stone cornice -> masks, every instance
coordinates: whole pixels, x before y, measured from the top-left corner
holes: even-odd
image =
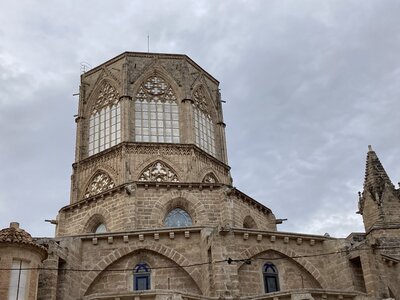
[[[163,188],[168,190],[173,188],[182,189],[189,189],[187,190],[197,189],[201,190],[206,189],[212,190],[214,189],[218,189],[222,187],[227,187],[232,189],[227,195],[231,195],[233,194],[243,201],[245,201],[264,213],[269,214],[273,212],[267,207],[258,202],[252,198],[241,192],[236,189],[224,184],[218,183],[209,183],[187,182],[155,182],[139,181],[135,181],[122,184],[103,192],[81,200],[63,207],[58,212],[65,212],[71,210],[79,209],[93,202],[103,199],[108,196],[123,192],[131,193],[131,189],[132,185],[137,187],[141,187],[146,189],[150,188],[154,188],[158,189]]]
[[[382,224],[374,225],[364,234],[368,235],[374,231],[385,230],[400,229],[400,224],[398,223],[394,223],[390,224]]]
[[[298,299],[355,299],[358,297],[364,298],[366,294],[361,292],[353,291],[334,290],[316,289],[305,289],[291,290],[257,295],[229,297],[214,297],[192,294],[174,290],[168,290],[154,289],[156,290],[134,291],[130,292],[112,293],[97,295],[95,294],[86,296],[82,299],[89,300],[112,300],[116,299],[125,300],[130,300],[136,298],[135,296],[147,299],[157,299],[156,296],[164,296],[172,299],[175,296],[179,297],[176,299],[199,300],[221,300],[226,299],[249,300],[270,300],[297,299],[291,295],[300,296]]]
[[[259,236],[260,235],[263,237],[272,237],[284,239],[286,237],[289,239],[296,239],[297,243],[299,238],[303,241],[312,241],[310,240],[318,241],[322,242],[326,240],[335,240],[335,238],[322,236],[318,235],[307,234],[287,232],[277,231],[270,231],[254,229],[240,228],[231,228],[231,231],[236,235],[255,235]]]
[[[163,188],[169,189],[173,188],[182,189],[201,189],[210,189],[210,190],[224,186],[223,184],[219,183],[194,183],[172,182],[153,182],[141,181],[132,182],[126,183],[116,186],[113,188],[87,198],[82,199],[74,203],[62,207],[59,211],[60,212],[77,209],[90,204],[91,202],[95,202],[108,196],[123,192],[131,193],[131,186],[135,185],[138,187],[142,187],[146,189],[150,187],[152,188],[155,187],[156,189]]]
[[[271,209],[270,209],[257,201],[239,190],[236,188],[232,188],[228,193],[228,195],[234,195],[238,197],[238,198],[251,204],[258,208],[260,210],[267,214],[268,214],[272,213]]]
[[[137,52],[127,52],[122,53],[111,59],[105,62],[81,75],[82,79],[102,69],[103,67],[108,66],[124,58],[129,57],[153,58],[156,56],[161,59],[184,59],[189,63],[196,68],[200,70],[212,81],[219,86],[219,81],[206,71],[188,56],[183,54],[175,54],[159,53]]]
[[[85,158],[77,162],[73,163],[72,167],[75,169],[79,166],[84,167],[89,164],[94,163],[103,159],[104,157],[117,155],[121,149],[125,148],[126,150],[139,149],[152,149],[156,150],[157,148],[162,150],[173,149],[179,150],[193,151],[198,154],[205,157],[224,169],[228,172],[230,169],[230,167],[218,159],[210,155],[195,145],[193,144],[185,144],[163,143],[149,143],[127,142],[122,142],[117,145],[107,149],[103,151],[93,155]]]
[[[108,237],[119,238],[123,238],[124,236],[133,237],[138,237],[141,235],[146,236],[150,236],[154,237],[154,234],[164,235],[170,235],[170,233],[178,234],[180,233],[187,234],[187,232],[192,233],[199,233],[205,228],[210,228],[206,226],[193,226],[191,227],[178,227],[149,229],[138,229],[130,231],[118,232],[111,232],[95,234],[93,233],[88,234],[74,235],[70,237],[79,238],[83,240],[91,240],[94,238],[103,239],[107,239]],[[66,235],[61,238],[67,237]]]

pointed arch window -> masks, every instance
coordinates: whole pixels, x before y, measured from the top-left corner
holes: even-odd
[[[89,141],[88,154],[91,155],[95,154],[111,147],[121,142],[121,110],[118,91],[111,85],[107,83],[104,83],[100,91],[89,121]]]
[[[280,290],[279,285],[278,271],[275,265],[271,263],[265,263],[263,267],[263,272],[264,282],[265,292],[267,293],[276,292]]]
[[[155,142],[178,143],[180,142],[179,120],[179,111],[177,102],[177,98],[172,88],[164,79],[157,75],[154,75],[147,79],[140,87],[135,98],[135,140],[138,142]]]
[[[192,219],[188,213],[184,210],[180,208],[175,208],[169,212],[165,218],[164,223],[166,227],[185,227],[192,226],[193,222],[192,223]]]
[[[193,94],[194,125],[195,137],[195,144],[202,149],[213,156],[215,156],[215,144],[214,127],[213,122],[211,116],[208,111],[208,107],[204,90],[203,86],[199,86]]]
[[[151,288],[151,284],[150,280],[151,276],[150,267],[145,263],[140,263],[135,266],[133,273],[134,277],[134,290],[137,291],[144,290],[148,290]]]

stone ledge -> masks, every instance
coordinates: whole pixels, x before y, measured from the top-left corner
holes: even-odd
[[[141,235],[144,239],[159,240],[163,234],[169,239],[171,233],[174,233],[174,237],[178,234],[182,234],[186,238],[191,238],[193,233],[199,233],[205,228],[210,228],[205,226],[196,226],[192,227],[184,227],[166,228],[150,229],[146,229],[131,231],[103,233],[94,234],[94,233],[78,235],[69,236],[75,238],[79,238],[82,240],[89,240],[98,239],[96,240],[104,239],[108,240],[109,237],[117,238],[121,238],[125,242],[140,240],[139,239]],[[64,236],[60,239],[66,238],[68,236]]]
[[[283,239],[287,238],[294,241],[298,243],[300,241],[297,239],[301,239],[302,243],[306,241],[310,243],[310,245],[315,245],[316,242],[322,242],[326,240],[336,240],[335,238],[322,236],[318,235],[303,234],[299,233],[284,232],[278,231],[268,231],[255,229],[239,228],[233,227],[235,228],[231,228],[231,231],[239,236],[243,236],[246,232],[249,236],[256,236],[257,240],[261,240],[265,237],[269,237],[271,242],[275,242],[279,238]]]
[[[207,297],[207,296],[198,295],[181,292],[174,290],[158,290],[136,291],[122,293],[98,294],[89,295],[84,297],[83,300],[145,300],[162,299],[185,300],[229,300],[227,299],[236,300],[281,300],[288,299],[292,300],[300,298],[303,299],[335,299],[339,300],[346,299],[351,299],[364,298],[366,294],[359,292],[352,292],[337,290],[309,289],[303,289],[301,290],[292,290],[272,293],[248,296]]]

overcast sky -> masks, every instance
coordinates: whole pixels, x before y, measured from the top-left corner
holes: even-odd
[[[78,92],[81,61],[86,61],[95,66],[125,51],[147,51],[147,34],[150,34],[150,52],[186,54],[221,82],[225,121],[227,125],[228,155],[235,186],[273,210],[277,218],[289,218],[279,229],[285,231],[322,234],[328,232],[333,236],[346,237],[351,231],[363,231],[362,218],[357,213],[358,191],[362,190],[367,145],[371,143],[395,185],[400,179],[400,1],[345,0],[341,1],[198,1],[19,1],[0,2],[0,228],[7,227],[10,221],[17,221],[34,236],[54,236],[54,227],[43,220],[55,218],[59,209],[69,203],[71,165],[74,159],[75,125],[73,116],[76,112],[78,98],[71,95]]]

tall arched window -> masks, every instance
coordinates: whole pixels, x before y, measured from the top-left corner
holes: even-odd
[[[215,156],[215,146],[214,127],[213,122],[211,116],[208,111],[206,98],[203,87],[201,86],[197,88],[193,94],[194,125],[195,137],[195,144],[203,150],[212,155]]]
[[[12,268],[10,274],[9,291],[9,295],[8,300],[21,299],[26,299],[26,294],[28,293],[29,289],[28,283],[29,273],[30,272],[29,267],[30,267],[28,262],[17,259],[13,259],[12,264]]]
[[[148,290],[151,288],[150,275],[151,275],[150,268],[146,263],[140,263],[135,266],[133,273],[134,277],[134,283],[133,281],[134,286],[134,290],[138,291],[143,290]]]
[[[135,140],[138,142],[156,142],[179,143],[180,139],[179,124],[179,113],[176,96],[171,86],[163,79],[159,76],[155,75],[146,80],[140,87],[135,98]]]
[[[167,215],[164,220],[164,223],[166,227],[187,227],[192,225],[192,219],[188,213],[184,210],[180,208],[175,208],[170,211]]]
[[[121,112],[119,100],[119,95],[115,88],[108,83],[104,83],[100,91],[93,110],[90,117],[89,132],[89,149],[88,154],[91,155],[96,154],[121,142]]]
[[[265,291],[266,293],[275,292],[280,290],[279,285],[279,281],[277,269],[275,265],[271,263],[265,263],[263,267],[263,272]]]

